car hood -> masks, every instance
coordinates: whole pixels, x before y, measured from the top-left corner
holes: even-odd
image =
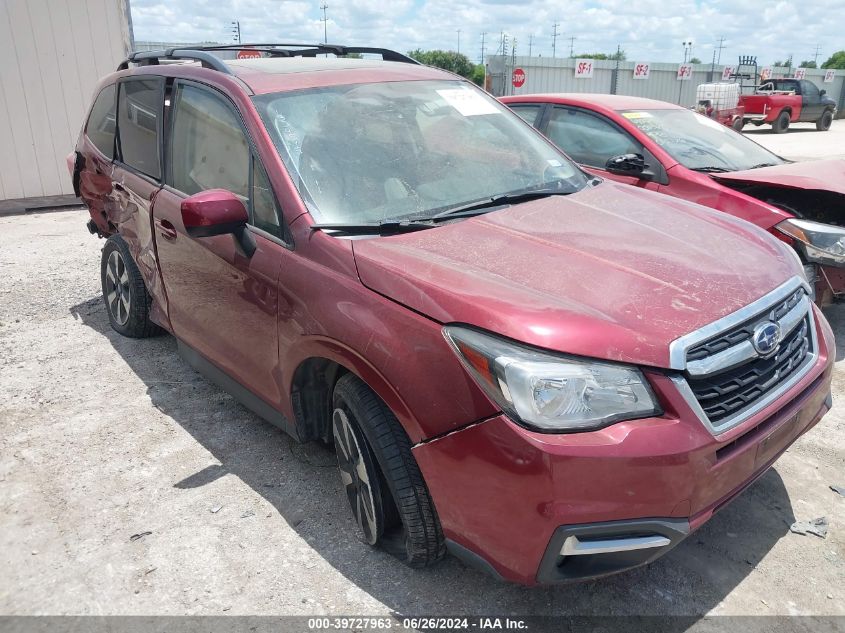
[[[710,174],[714,180],[721,182],[755,183],[796,189],[817,190],[828,191],[845,195],[845,160],[839,159],[824,160],[797,162],[769,167],[725,173]]]
[[[670,342],[752,302],[799,273],[798,259],[781,243],[754,225],[685,201],[628,186],[607,182],[570,196],[541,199],[436,228],[402,235],[353,241],[353,249],[360,277],[365,286],[441,323],[465,323],[538,347],[572,354],[668,368]]]

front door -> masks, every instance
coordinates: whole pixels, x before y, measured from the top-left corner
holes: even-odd
[[[603,116],[589,112],[580,108],[564,106],[555,106],[551,111],[541,130],[553,142],[575,161],[596,175],[623,183],[656,190],[660,187],[656,180],[609,173],[605,168],[607,161],[616,156],[633,153],[644,155],[650,172],[657,173],[663,170],[655,157],[627,132]]]
[[[263,404],[277,410],[281,401],[278,365],[277,284],[284,246],[281,239],[280,214],[265,173],[252,148],[235,106],[223,95],[210,88],[186,81],[177,81],[172,89],[171,123],[166,145],[167,165],[164,187],[156,197],[153,222],[158,255],[168,299],[170,321],[175,336],[190,349],[194,359],[209,363],[246,390],[236,395],[249,404],[257,396]],[[258,247],[251,256],[246,255],[233,235],[194,238],[187,235],[181,216],[181,203],[188,195],[216,188],[230,190],[243,201],[250,214],[250,230]],[[238,386],[227,384],[228,389],[239,390]],[[250,406],[267,417],[260,407]]]

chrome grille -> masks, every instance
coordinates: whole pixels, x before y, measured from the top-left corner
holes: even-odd
[[[716,435],[735,426],[775,400],[805,375],[817,356],[815,324],[806,285],[802,279],[795,277],[748,306],[673,342],[670,346],[670,366],[682,372],[671,378],[681,393],[705,425]],[[775,349],[765,355],[759,352],[766,340],[765,336],[755,342],[755,330],[764,335],[771,329],[763,326],[775,322],[780,330],[780,339]]]
[[[711,376],[688,378],[690,387],[705,414],[712,423],[717,423],[734,413],[751,405],[791,376],[800,368],[810,349],[809,320],[807,316],[781,343],[776,353],[768,358],[756,358],[737,367]]]

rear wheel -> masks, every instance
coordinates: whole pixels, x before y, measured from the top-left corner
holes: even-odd
[[[825,110],[821,117],[816,121],[816,129],[820,131],[825,131],[829,130],[832,124],[833,116],[833,112],[829,109]]]
[[[122,335],[135,338],[143,338],[159,334],[161,329],[149,319],[151,299],[147,291],[142,277],[129,252],[128,246],[120,235],[115,234],[108,238],[102,251],[101,266],[101,279],[103,296],[112,328]]]
[[[790,122],[790,117],[788,112],[782,111],[778,116],[776,120],[772,124],[772,131],[776,134],[780,134],[785,132],[788,130]]]
[[[369,545],[379,545],[411,567],[424,567],[435,563],[445,556],[445,542],[435,509],[416,461],[411,452],[410,440],[391,411],[366,384],[352,374],[346,374],[339,379],[334,391],[332,420],[334,441],[342,484],[362,537]]]

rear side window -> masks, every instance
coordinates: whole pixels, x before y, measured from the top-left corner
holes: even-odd
[[[86,134],[96,148],[111,160],[114,154],[114,145],[116,125],[116,87],[114,83],[103,89],[96,98],[86,125]]]
[[[161,133],[161,119],[163,78],[124,81],[119,84],[118,115],[118,143],[122,162],[140,172],[157,179],[161,177],[159,149],[159,140]]]

